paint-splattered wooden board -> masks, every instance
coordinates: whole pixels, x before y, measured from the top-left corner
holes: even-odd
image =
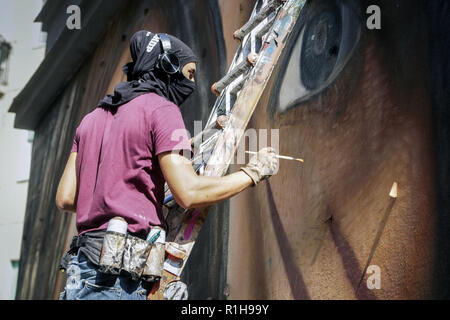
[[[251,72],[238,97],[231,112],[229,120],[218,139],[204,171],[205,176],[221,176],[226,173],[236,151],[237,146],[258,103],[260,98],[284,48],[287,38],[295,25],[299,15],[307,0],[288,0],[279,11],[259,54],[255,65]],[[157,285],[147,298],[151,300],[162,300],[165,290],[171,282],[178,281],[205,220],[210,208],[193,209],[186,212],[176,205],[170,211],[166,219],[169,229],[166,239],[166,246],[174,246],[179,250],[184,252],[184,258],[179,260],[179,264],[174,266],[166,260],[162,277]]]

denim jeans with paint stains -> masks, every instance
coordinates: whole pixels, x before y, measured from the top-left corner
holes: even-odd
[[[80,250],[77,255],[71,255],[67,270],[67,281],[64,291],[60,293],[59,300],[146,300],[147,290],[144,289],[141,282],[133,281],[130,277],[124,276],[110,275],[99,272],[96,265],[92,264]]]

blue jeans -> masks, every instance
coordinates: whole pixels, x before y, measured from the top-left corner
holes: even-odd
[[[91,263],[82,252],[78,251],[78,254],[70,256],[70,260],[67,269],[67,280],[65,290],[60,293],[59,300],[146,300],[147,290],[143,288],[141,282],[133,281],[131,277],[125,276],[110,275],[99,272],[97,266]]]

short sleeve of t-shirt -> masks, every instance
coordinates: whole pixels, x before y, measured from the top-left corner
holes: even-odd
[[[81,124],[77,127],[76,131],[75,136],[73,140],[71,151],[72,152],[78,152],[78,147],[80,139],[80,135],[79,133],[81,125]]]
[[[188,150],[191,157],[192,153],[191,146],[187,133],[179,108],[175,104],[163,106],[156,109],[152,112],[152,133],[154,146],[156,155],[164,152],[176,150]]]

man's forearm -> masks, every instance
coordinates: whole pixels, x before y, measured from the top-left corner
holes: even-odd
[[[177,203],[184,208],[190,208],[208,206],[232,197],[254,183],[251,177],[242,171],[241,171],[222,177],[199,176],[194,170],[190,161],[186,158],[176,153],[168,152],[158,154],[158,159],[165,178]]]
[[[191,190],[189,190],[188,201],[188,207],[201,207],[215,204],[231,197],[242,191],[253,184],[253,182],[249,176],[242,171],[238,171],[229,175],[221,177],[217,177],[197,176],[195,180],[192,184]]]
[[[57,189],[56,197],[55,201],[58,208],[63,211],[67,211],[76,212],[76,208],[78,188],[78,180],[76,170],[77,153],[73,151],[70,155],[65,168]]]

